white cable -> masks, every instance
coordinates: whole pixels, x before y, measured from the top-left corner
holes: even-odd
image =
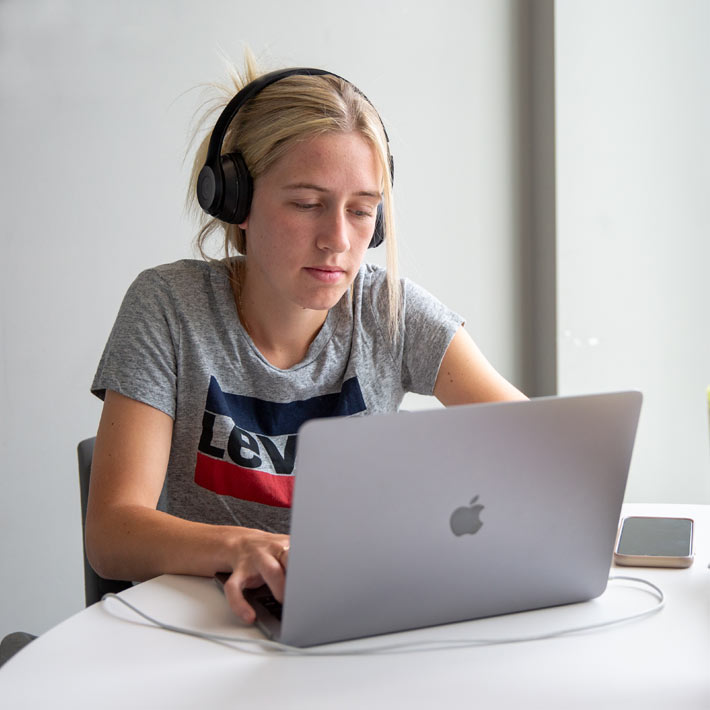
[[[582,633],[624,623],[652,615],[660,611],[665,606],[665,596],[661,589],[651,582],[641,578],[627,576],[611,575],[609,581],[621,580],[639,583],[646,586],[659,601],[656,605],[644,611],[596,623],[560,629],[533,635],[513,637],[469,639],[427,639],[353,649],[303,648],[295,647],[269,640],[209,633],[177,626],[159,621],[139,609],[118,595],[109,593],[103,596],[102,603],[109,599],[114,599],[120,602],[152,625],[162,629],[218,643],[234,649],[245,645],[289,655],[324,656],[348,656],[385,654],[498,645],[544,640]]]

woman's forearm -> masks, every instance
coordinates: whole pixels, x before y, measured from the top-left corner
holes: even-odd
[[[98,574],[105,578],[141,581],[166,573],[210,576],[219,571],[231,571],[239,554],[239,542],[244,536],[260,532],[237,527],[192,522],[146,507],[125,505],[106,509],[94,519],[87,519],[86,534],[87,557]]]

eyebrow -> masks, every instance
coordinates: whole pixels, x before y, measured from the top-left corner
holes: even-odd
[[[295,183],[284,186],[281,190],[290,190],[307,189],[322,193],[326,193],[330,191],[324,187],[310,183]],[[379,200],[382,196],[380,192],[363,190],[353,193],[358,196],[368,197],[372,197]]]

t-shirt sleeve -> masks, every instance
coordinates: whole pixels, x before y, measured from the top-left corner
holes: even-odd
[[[424,289],[408,279],[402,279],[404,337],[401,343],[402,371],[402,383],[405,390],[424,395],[432,395],[442,360],[454,335],[465,320]]]
[[[107,388],[154,407],[174,418],[176,408],[177,352],[179,345],[179,323],[167,284],[155,270],[150,269],[141,273],[127,291],[100,361],[90,390],[103,400]]]

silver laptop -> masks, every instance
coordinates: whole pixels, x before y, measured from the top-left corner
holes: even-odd
[[[483,404],[388,415],[314,420],[305,424],[299,432],[288,572],[282,609],[263,589],[250,591],[249,599],[257,612],[257,623],[267,635],[288,645],[307,646],[587,600],[601,594],[606,587],[642,400],[639,391],[569,397],[547,397],[524,402]]]

